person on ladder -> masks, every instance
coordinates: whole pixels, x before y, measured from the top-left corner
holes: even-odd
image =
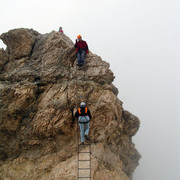
[[[78,64],[76,65],[81,66],[84,64],[85,57],[87,52],[88,53],[89,53],[88,49],[88,45],[87,45],[86,41],[82,40],[82,36],[80,35],[78,35],[76,41],[75,45],[77,58],[78,62]]]
[[[81,102],[80,106],[77,110],[75,114],[75,118],[76,117],[78,118],[78,122],[80,127],[80,133],[81,141],[81,145],[83,145],[85,141],[85,139],[88,140],[90,140],[88,133],[89,135],[89,122],[92,117],[89,109],[87,108],[85,103],[83,102]]]

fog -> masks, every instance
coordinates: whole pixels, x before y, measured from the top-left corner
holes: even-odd
[[[64,1],[60,0],[43,1],[37,0],[16,0],[12,1],[8,0],[0,0],[0,34],[15,28],[32,28],[41,33],[48,33],[54,30],[58,30],[59,26],[63,27],[64,33],[74,41],[77,35],[81,34],[83,38],[88,43],[90,51],[102,57],[102,59],[110,63],[110,67],[116,77],[114,83],[119,90],[119,97],[123,102],[123,107],[141,119],[141,125],[139,130],[133,139],[137,149],[142,156],[134,173],[134,180],[180,180],[180,2],[177,0],[98,0],[85,1],[81,0],[68,0]],[[0,48],[6,47],[0,40]]]

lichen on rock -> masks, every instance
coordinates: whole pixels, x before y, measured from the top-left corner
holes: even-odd
[[[117,98],[118,90],[112,83],[115,77],[109,68],[109,64],[96,55],[91,52],[86,56],[84,68],[79,69],[76,65],[76,55],[73,42],[64,34],[53,31],[51,33],[43,35],[34,30],[21,28],[22,29],[15,29],[1,35],[0,37],[7,46],[6,50],[0,50],[0,144],[0,177],[3,179],[47,179],[51,180],[58,179],[67,180],[76,179],[77,127],[77,123],[72,124],[72,113],[74,113],[81,101],[85,101],[91,111],[93,117],[90,123],[90,132],[92,151],[92,176],[94,180],[107,179],[128,180],[132,175],[136,167],[141,156],[135,148],[135,146],[132,142],[132,138],[138,130],[140,125],[139,119],[127,111],[123,109],[122,102]]]

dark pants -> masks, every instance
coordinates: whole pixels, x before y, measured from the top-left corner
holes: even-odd
[[[84,64],[85,56],[86,52],[84,50],[82,51],[78,51],[77,53],[77,57],[78,63],[79,65],[83,65]]]

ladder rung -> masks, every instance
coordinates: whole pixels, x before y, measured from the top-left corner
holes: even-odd
[[[88,170],[92,168],[90,168],[77,168],[80,170]]]
[[[90,146],[92,144],[79,144],[79,146],[88,146],[89,145]]]
[[[77,152],[80,153],[92,153],[90,152]]]
[[[92,161],[90,160],[77,160],[80,161]]]
[[[90,177],[77,177],[80,178],[92,178]]]

